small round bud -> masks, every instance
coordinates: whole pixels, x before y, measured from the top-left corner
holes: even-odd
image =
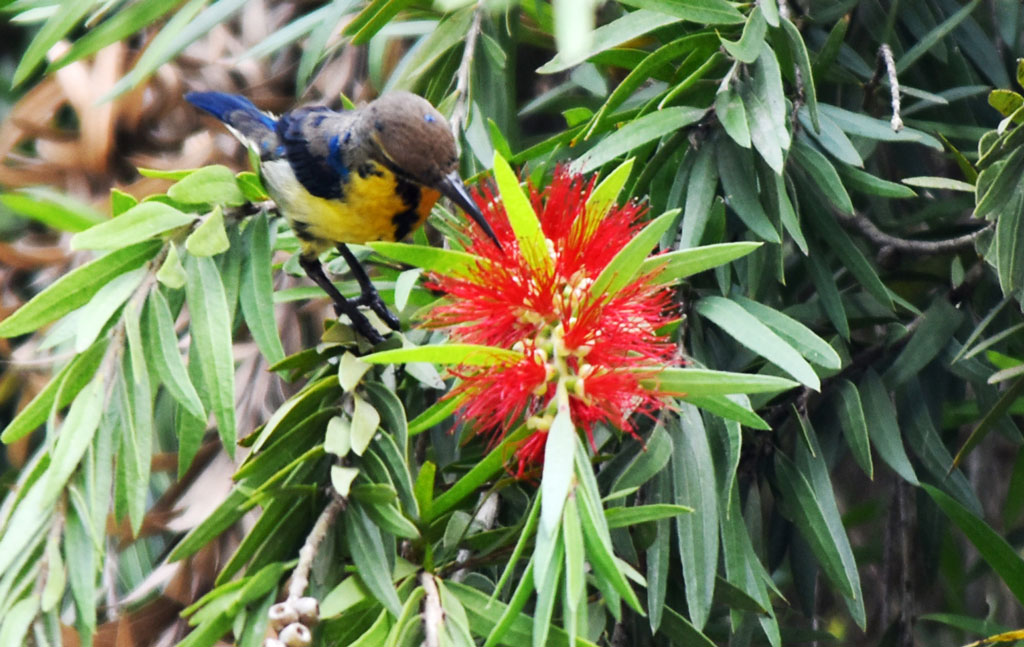
[[[303,624],[297,622],[288,625],[281,630],[279,634],[279,640],[287,647],[309,647],[312,643],[312,635],[309,629]]]
[[[300,621],[307,626],[314,626],[319,620],[319,608],[317,598],[306,596],[293,601],[293,608],[297,611]]]
[[[290,601],[275,604],[269,609],[268,614],[271,626],[276,631],[280,632],[282,628],[292,624],[299,620],[299,614]]]

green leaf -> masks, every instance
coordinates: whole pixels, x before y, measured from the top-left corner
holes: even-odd
[[[955,523],[1020,603],[1024,603],[1024,562],[1016,551],[1005,539],[982,520],[977,517],[959,503],[940,490],[927,484],[922,484],[923,488],[950,520]]]
[[[820,381],[814,370],[793,347],[781,338],[758,318],[733,301],[722,297],[708,296],[696,303],[695,311],[716,324],[742,345],[774,363],[805,385],[815,390],[820,390]]]
[[[706,109],[681,106],[675,106],[662,109],[630,121],[618,130],[605,137],[596,145],[575,161],[574,166],[580,173],[588,173],[619,157],[647,143],[679,130],[700,120],[707,113]]]
[[[774,309],[742,296],[738,296],[732,299],[748,312],[766,325],[809,361],[819,366],[838,371],[842,365],[841,358],[829,344],[800,322]]]
[[[687,396],[697,396],[720,395],[738,393],[775,393],[795,387],[799,384],[788,379],[774,376],[739,373],[693,368],[666,368],[653,377],[641,380],[641,384],[646,388],[669,394],[675,394]]]
[[[77,355],[62,368],[51,380],[10,422],[0,435],[0,442],[7,444],[14,442],[26,436],[45,422],[51,410],[59,411],[69,404],[92,379],[104,356],[109,340],[101,339],[86,351]]]
[[[767,24],[759,6],[755,6],[748,16],[739,41],[733,42],[723,38],[721,43],[725,50],[735,59],[743,63],[750,64],[756,60],[762,49],[767,28]],[[742,146],[743,144],[737,141]]]
[[[440,345],[413,347],[380,351],[361,357],[362,361],[372,364],[426,362],[454,365],[491,366],[515,363],[523,359],[523,354],[516,351],[481,345],[448,343]]]
[[[905,451],[898,423],[896,410],[880,378],[873,370],[869,369],[865,374],[859,386],[864,405],[864,410],[871,442],[882,459],[904,479],[914,485],[918,484],[916,473]]]
[[[104,374],[97,374],[81,391],[72,403],[53,448],[49,466],[41,483],[42,489],[41,500],[43,509],[49,508],[66,486],[68,480],[78,466],[84,454],[91,444],[99,425],[105,402]],[[24,499],[21,505],[27,505],[28,501]]]
[[[576,441],[576,429],[569,412],[568,397],[563,384],[559,382],[556,398],[559,403],[557,411],[548,433],[544,449],[544,459],[540,490],[541,498],[541,508],[534,562],[537,587],[548,581],[549,568],[557,570],[557,566],[553,566],[554,544],[558,543],[560,523],[573,476],[574,454],[574,445]]]
[[[661,13],[699,24],[716,25],[736,24],[744,21],[743,15],[730,3],[723,0],[628,0],[623,4]]]
[[[145,336],[147,340],[148,358],[154,362],[155,371],[174,399],[193,416],[206,421],[207,415],[198,394],[188,375],[186,367],[178,347],[178,338],[174,328],[173,317],[166,299],[159,290],[152,290],[147,300],[145,315]]]
[[[118,82],[100,101],[106,101],[136,87],[160,67],[172,59],[194,41],[210,32],[212,28],[229,18],[245,4],[245,0],[221,0],[210,5],[203,11],[207,4],[206,0],[190,0],[186,5],[176,10],[157,35],[149,41],[146,48],[131,71],[123,77]]]
[[[904,53],[895,63],[896,73],[900,74],[907,70],[916,60],[935,46],[943,38],[951,32],[973,12],[981,0],[973,0],[958,11],[924,35],[916,39],[913,46]]]
[[[810,116],[812,127],[812,132],[816,133],[821,131],[821,126],[816,93],[816,86],[810,57],[802,36],[797,28],[788,17],[782,17],[780,22],[789,43],[793,58],[803,78],[804,99],[806,103],[806,109]]]
[[[252,336],[261,352],[270,364],[274,364],[284,359],[284,352],[274,315],[272,267],[272,260],[269,227],[266,213],[262,212],[253,219],[246,230],[244,247],[247,251],[242,268],[242,277],[239,293],[239,300],[244,318]]]
[[[1024,96],[1014,91],[1005,89],[993,89],[988,96],[988,103],[1005,117],[1009,117],[1024,105]]]
[[[783,152],[789,149],[791,141],[788,125],[785,96],[783,89],[781,74],[774,50],[765,43],[753,67],[751,81],[741,85],[741,92],[746,108],[753,146],[777,175],[781,174],[784,162]]]
[[[642,275],[652,272],[660,267],[660,271],[652,278],[652,282],[658,284],[671,283],[746,256],[764,244],[759,242],[737,242],[715,244],[681,250],[651,257],[644,260],[637,273]]]
[[[186,294],[191,316],[190,325],[193,343],[204,362],[202,374],[206,393],[212,404],[212,409],[218,424],[218,432],[228,454],[233,457],[237,438],[234,398],[235,389],[233,348],[228,306],[223,285],[215,263],[209,257],[197,257],[187,268]]]
[[[48,67],[46,72],[51,73],[73,62],[86,58],[111,44],[122,40],[154,24],[164,15],[180,4],[175,0],[142,0],[113,13],[105,20],[97,25],[91,27],[72,43],[71,47]]]
[[[863,167],[863,160],[859,152],[844,131],[832,120],[826,116],[820,117],[818,128],[815,129],[807,107],[803,105],[798,112],[798,117],[802,126],[804,126],[810,134],[812,139],[816,142],[827,152],[839,161],[854,167]]]
[[[223,212],[218,204],[205,218],[201,219],[200,223],[185,240],[185,249],[195,257],[207,257],[216,255],[228,250],[230,245],[224,226]]]
[[[391,579],[391,572],[384,550],[384,545],[376,525],[372,523],[359,502],[351,502],[346,512],[344,525],[350,553],[359,574],[368,591],[396,618],[401,614],[402,605]]]
[[[163,262],[156,273],[156,277],[159,282],[171,289],[179,289],[184,286],[187,279],[185,271],[180,259],[176,246],[173,242],[169,242],[167,248],[167,252]]]
[[[17,87],[26,81],[29,77],[44,60],[47,53],[79,23],[92,7],[92,3],[73,0],[64,0],[57,9],[47,20],[42,27],[35,35],[21,56],[10,83],[12,87]]]
[[[351,422],[351,449],[357,456],[362,456],[379,427],[380,423],[380,415],[374,407],[357,394],[353,394],[354,406]]]
[[[716,114],[725,131],[733,140],[736,144],[744,148],[750,148],[751,142],[746,112],[740,95],[729,87],[716,93],[715,102],[715,108]]]
[[[119,275],[136,269],[155,255],[161,244],[157,241],[150,241],[116,250],[69,272],[34,297],[17,311],[0,322],[0,337],[12,337],[33,331],[55,320],[85,304],[108,282]]]
[[[818,104],[821,114],[830,118],[844,131],[850,134],[875,140],[918,143],[940,151],[944,149],[942,144],[934,137],[918,130],[906,127],[898,131],[894,131],[888,121],[877,119],[861,113],[857,113],[827,104]]]
[[[799,137],[793,151],[797,161],[810,177],[812,181],[820,190],[834,207],[845,214],[852,214],[854,210],[849,196],[835,168],[826,157],[805,142]]]
[[[430,271],[445,275],[471,277],[485,275],[490,264],[486,259],[465,252],[445,249],[424,245],[419,245],[397,242],[373,241],[365,244],[381,255]]]
[[[843,574],[852,587],[852,594],[848,594],[846,602],[851,614],[857,625],[863,629],[865,625],[864,597],[861,590],[860,579],[855,558],[843,525],[822,449],[818,446],[816,434],[807,425],[807,445],[798,445],[796,461],[796,469],[805,475],[818,502],[832,543],[838,553]],[[830,565],[822,563],[828,575]],[[796,483],[795,488],[800,491],[802,484]],[[821,562],[822,556],[816,553],[817,559]],[[802,425],[806,422],[801,418],[799,421]]]
[[[845,542],[844,549],[849,550],[848,540],[840,527],[841,537],[833,534],[821,505],[827,494],[823,492],[820,497],[808,481],[804,474],[800,472],[788,457],[780,453],[776,457],[775,465],[777,478],[775,482],[782,496],[785,514],[790,517],[808,543],[829,579],[844,596],[854,597],[854,585],[844,568],[843,557],[837,541]]]
[[[679,246],[681,250],[699,245],[706,225],[710,217],[718,182],[718,170],[714,154],[714,148],[710,143],[706,143],[696,150],[687,185],[683,217]]]
[[[847,442],[855,459],[870,479],[873,479],[873,465],[868,438],[868,430],[860,395],[856,387],[849,380],[841,379],[838,383],[840,406],[837,412],[840,424]]]
[[[772,428],[766,422],[751,409],[748,402],[746,406],[735,401],[738,396],[716,395],[683,395],[678,398],[723,418],[736,421],[745,426],[755,429],[768,430]]]
[[[598,229],[602,220],[617,200],[634,166],[635,158],[630,158],[606,175],[595,188],[587,200],[585,210],[586,226],[583,230],[585,238]]]
[[[26,187],[13,192],[0,194],[0,204],[18,215],[32,219],[57,230],[72,232],[80,232],[107,220],[102,214],[96,211],[89,205],[67,195],[46,187]]]
[[[609,528],[613,529],[651,522],[665,519],[669,519],[694,512],[694,508],[689,506],[666,503],[659,503],[638,506],[605,508],[605,517]]]
[[[916,192],[904,185],[882,179],[856,168],[840,164],[837,169],[844,182],[845,186],[852,190],[871,195],[888,198],[912,198],[917,196]]]
[[[581,610],[585,617],[587,610],[586,585],[585,573],[586,567],[584,546],[579,514],[575,496],[570,496],[566,502],[561,523],[563,531],[565,558],[565,568],[563,608],[564,617],[563,622],[571,644],[575,642]]]
[[[511,226],[519,243],[523,256],[534,269],[540,271],[550,266],[552,262],[548,254],[544,234],[537,216],[527,196],[523,191],[516,176],[509,165],[496,151],[493,160],[493,171],[495,180]]]
[[[123,316],[127,341],[130,372],[125,371],[117,386],[124,385],[121,401],[123,408],[121,418],[123,426],[122,448],[118,458],[125,459],[129,499],[127,508],[133,536],[138,536],[146,511],[152,461],[154,429],[152,394],[141,335],[140,311],[138,303],[133,301],[126,305]]]
[[[11,606],[6,612],[0,627],[0,647],[16,647],[20,645],[30,644],[36,641],[27,640],[27,634],[33,621],[36,617],[40,609],[40,600],[38,594],[33,593],[28,597],[20,600]]]
[[[909,341],[883,376],[883,380],[888,387],[893,388],[902,384],[920,373],[945,347],[959,326],[963,318],[963,313],[948,302],[945,297],[938,297],[924,313],[922,321],[913,334]]]
[[[901,180],[904,184],[923,188],[940,189],[970,193],[974,193],[975,189],[974,185],[958,180],[943,177],[925,176],[917,176],[915,177],[908,177]]]
[[[704,425],[700,414],[694,406],[684,403],[680,408],[679,424],[671,426],[677,433],[673,443],[672,470],[676,504],[692,507],[696,514],[676,516],[677,540],[690,619],[698,630],[704,627],[709,618],[718,567],[719,552],[718,505],[715,489],[715,471]]]
[[[648,256],[674,221],[679,212],[678,208],[663,214],[650,222],[616,253],[594,281],[590,291],[593,298],[598,298],[607,294],[614,295],[632,281],[644,265]]]
[[[551,74],[567,70],[583,62],[594,55],[632,40],[653,30],[679,21],[681,17],[673,17],[657,10],[651,11],[642,9],[629,13],[593,31],[590,49],[568,56],[560,52],[552,59],[536,70],[539,74]]]
[[[729,140],[720,139],[715,148],[723,190],[723,194],[727,204],[753,233],[764,240],[777,243],[781,240],[775,227],[764,210],[759,198],[755,180],[756,174],[752,152],[738,147]]]
[[[138,268],[114,278],[100,289],[89,302],[75,314],[74,350],[81,353],[97,339],[110,319],[139,287],[148,272],[145,268]]]
[[[195,219],[195,215],[182,212],[164,203],[152,201],[141,203],[131,208],[116,218],[105,221],[73,236],[71,240],[72,249],[110,249],[115,250],[144,241],[164,232],[191,224]]]

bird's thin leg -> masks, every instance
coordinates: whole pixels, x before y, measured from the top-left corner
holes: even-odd
[[[359,310],[357,301],[346,299],[337,289],[324,273],[322,266],[317,258],[313,256],[299,255],[299,262],[309,277],[329,295],[333,302],[336,315],[344,314],[348,316],[357,332],[376,345],[385,339]]]
[[[348,265],[354,277],[360,286],[362,293],[358,300],[361,305],[367,305],[393,330],[400,330],[400,323],[397,317],[389,311],[372,282],[354,255],[345,244],[339,243],[337,249]]]

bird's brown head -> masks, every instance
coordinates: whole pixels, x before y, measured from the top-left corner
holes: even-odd
[[[419,184],[438,190],[464,210],[500,248],[500,244],[460,178],[458,170],[458,151],[448,120],[426,100],[409,92],[395,91],[384,94],[363,109],[364,127],[370,134],[370,139],[385,164],[398,174]]]

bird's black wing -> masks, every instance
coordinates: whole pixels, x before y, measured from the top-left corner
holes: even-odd
[[[349,114],[337,112],[325,107],[315,106],[296,110],[281,116],[276,123],[277,134],[285,149],[285,157],[300,183],[313,195],[327,199],[342,199],[349,174],[349,168],[344,152],[353,136],[351,129],[352,120]]]

